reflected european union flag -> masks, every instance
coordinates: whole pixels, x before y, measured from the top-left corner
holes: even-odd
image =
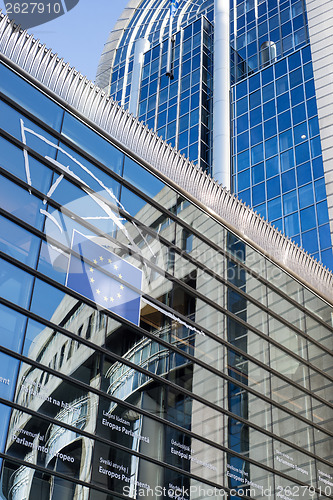
[[[73,236],[72,248],[80,257],[71,255],[69,265],[67,277],[67,286],[73,290],[92,300],[97,304],[108,310],[133,323],[139,326],[140,312],[140,294],[142,282],[142,271],[113,253],[76,231],[74,231]]]

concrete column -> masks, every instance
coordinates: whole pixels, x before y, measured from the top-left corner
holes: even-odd
[[[215,14],[214,27],[214,83],[213,106],[213,177],[229,190],[231,177],[230,166],[230,55],[229,0],[214,0],[214,7]]]
[[[141,38],[135,42],[134,56],[134,60],[132,76],[131,87],[131,91],[129,105],[129,112],[136,116],[137,116],[138,112],[139,96],[141,80],[142,70],[144,59],[144,53],[150,48],[150,44],[148,40]]]

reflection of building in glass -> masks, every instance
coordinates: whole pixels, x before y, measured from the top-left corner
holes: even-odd
[[[98,67],[96,81],[107,93],[194,162],[235,193],[242,200],[327,266],[333,269],[332,244],[333,220],[331,148],[331,122],[332,91],[327,69],[332,62],[327,58],[332,52],[330,35],[333,31],[331,16],[325,16],[323,11],[331,13],[331,6],[316,0],[234,0],[230,2],[209,0],[179,1],[174,9],[170,11],[170,0],[134,0],[129,3],[108,38]]]
[[[303,488],[305,500],[329,497],[328,482],[332,482],[330,437],[332,432],[331,405],[332,274],[179,154],[84,79],[2,17],[0,23],[1,62],[0,67],[0,239],[1,276],[0,327],[1,496],[9,500],[62,499],[107,500],[128,497],[195,499],[290,497],[288,488]]]

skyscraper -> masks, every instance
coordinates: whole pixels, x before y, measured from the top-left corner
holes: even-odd
[[[97,74],[97,83],[125,107],[193,161],[209,172],[220,182],[326,265],[333,269],[332,244],[332,177],[330,137],[332,119],[326,107],[330,102],[330,79],[325,74],[325,62],[333,67],[330,55],[330,38],[323,34],[333,32],[331,6],[318,1],[232,0],[229,5],[222,1],[181,1],[170,11],[170,0],[142,0],[130,2],[110,35],[101,58]],[[324,30],[320,21],[324,18],[323,9],[327,14]]]
[[[332,295],[333,274],[181,155],[41,43],[0,14],[0,492],[2,500],[103,500],[151,498],[186,500],[292,499],[298,495],[305,500],[323,500],[331,496],[332,472]]]

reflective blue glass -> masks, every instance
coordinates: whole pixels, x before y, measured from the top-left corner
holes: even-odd
[[[124,164],[124,178],[129,181],[140,190],[153,198],[163,189],[164,185],[162,182],[130,158],[126,156]]]
[[[329,248],[330,248],[332,244],[331,240],[329,223],[324,225],[319,227],[319,234],[320,246],[322,249]]]
[[[294,127],[294,140],[295,144],[298,144],[302,142],[309,137],[308,136],[307,126],[306,122],[301,123],[301,124]]]
[[[313,175],[314,179],[317,179],[323,176],[324,174],[322,157],[318,157],[312,160],[312,165]]]
[[[299,186],[306,184],[312,180],[311,166],[310,162],[308,162],[298,167],[297,168],[297,182]]]
[[[296,212],[284,218],[285,234],[290,237],[295,235],[299,233],[299,226],[298,213]]]
[[[321,252],[321,259],[324,265],[331,269],[333,268],[333,257],[332,250],[331,248],[327,250]]]
[[[263,114],[264,120],[266,120],[270,118],[275,116],[276,112],[275,102],[276,101],[272,100],[263,105]]]
[[[293,145],[292,130],[290,129],[284,132],[279,135],[279,139],[280,151],[283,151],[292,147]]]
[[[237,155],[237,168],[238,172],[247,168],[249,168],[250,165],[249,152],[248,150],[245,151]]]
[[[306,120],[306,114],[305,107],[305,103],[302,103],[292,108],[292,117],[294,125],[302,122]]]
[[[289,93],[284,93],[286,94],[283,94],[278,97],[277,98],[277,109],[278,113],[280,113],[288,109],[289,109],[290,106]]]
[[[21,219],[36,228],[42,229],[44,220],[44,216],[40,211],[46,208],[43,204],[42,200],[38,199],[29,193],[28,189],[26,190],[13,183],[4,177],[0,176],[0,205],[3,209]]]
[[[249,93],[256,91],[259,87],[260,89],[260,74],[258,73],[249,78]]]
[[[269,178],[274,176],[279,173],[279,163],[278,156],[276,156],[267,160],[266,161],[266,177]]]
[[[0,216],[0,248],[2,252],[32,267],[36,265],[37,258],[40,242],[39,238],[4,217]]]
[[[317,231],[318,230],[315,229],[302,233],[302,243],[304,248],[306,248],[309,253],[313,253],[318,251],[318,240]]]
[[[252,179],[252,184],[256,184],[263,181],[265,177],[264,163],[260,163],[251,169]]]
[[[268,158],[277,154],[278,153],[278,149],[277,138],[276,136],[269,139],[267,139],[264,144],[265,144],[265,158]]]
[[[248,116],[249,115],[245,114],[243,115],[237,119],[237,132],[240,133],[244,132],[247,128],[248,129],[249,124],[248,121]]]
[[[276,120],[275,117],[271,119],[266,121],[264,124],[265,138],[266,139],[273,136],[277,134]]]
[[[290,170],[288,171],[283,173],[281,177],[282,179],[282,191],[285,192],[295,188],[296,184],[295,174],[294,170]]]
[[[27,273],[15,266],[0,258],[1,271],[0,292],[2,297],[24,308],[28,308],[30,300],[30,296],[33,282],[33,277]]]
[[[124,155],[106,140],[70,114],[66,112],[64,118],[62,130],[62,134],[69,138],[72,141],[99,161],[116,173],[121,175],[122,166]]]
[[[258,90],[249,95],[250,110],[251,109],[253,109],[261,104],[261,95],[260,90]]]
[[[305,85],[305,94],[307,99],[309,99],[315,96],[315,88],[314,81],[312,78],[311,80],[306,82]],[[313,114],[313,115],[316,114],[316,110]],[[309,116],[312,116],[312,114],[310,115],[309,113]],[[315,107],[314,109],[316,109]]]
[[[60,130],[61,123],[64,112],[62,108],[55,103],[49,98],[42,94],[40,90],[38,90],[11,70],[2,64],[0,64],[0,91],[12,99],[18,104],[53,128],[58,131]]]
[[[286,59],[282,59],[274,65],[276,79],[277,78],[287,73],[287,68]]]
[[[308,142],[305,142],[295,147],[296,165],[299,165],[309,160],[310,158],[309,146]]]
[[[285,130],[291,127],[291,118],[290,111],[288,108],[288,110],[278,115],[278,124],[279,130],[280,132]]]
[[[312,62],[308,63],[303,66],[304,80],[306,81],[312,78],[313,78],[313,74],[312,63],[310,63]]]
[[[296,87],[302,83],[303,79],[302,71],[301,68],[298,68],[290,73],[289,77],[290,79],[290,87],[292,88]]]
[[[314,205],[307,208],[302,210],[301,210],[300,214],[301,222],[301,228],[302,232],[312,228],[315,227],[316,223],[316,217]]]
[[[293,107],[299,104],[303,101],[304,101],[304,92],[303,85],[299,85],[299,86],[291,90],[291,103]]]
[[[320,225],[325,224],[327,223],[329,219],[328,214],[327,200],[324,200],[316,205],[317,210],[318,224]]]
[[[281,191],[280,186],[280,177],[278,176],[276,176],[268,180],[267,181],[267,191],[269,198],[272,198],[279,195]]]
[[[19,361],[1,352],[0,353],[0,362],[1,370],[2,374],[5,374],[5,377],[2,377],[2,383],[0,383],[0,397],[9,400],[13,399],[16,383],[16,378],[19,365]],[[5,416],[1,427],[4,425],[9,415]]]
[[[321,146],[320,137],[318,136],[310,140],[311,155],[312,157],[313,158],[317,156],[321,155]]]
[[[262,183],[255,185],[252,189],[252,202],[254,206],[259,204],[263,202],[264,201],[266,197],[265,192],[265,184],[263,181]]]
[[[54,158],[55,152],[54,147],[47,144],[43,139],[48,139],[52,144],[56,143],[55,138],[33,122],[26,118],[13,108],[0,100],[0,127],[21,141],[24,142],[23,134],[25,133],[26,143],[28,146],[37,151],[42,155]]]
[[[239,199],[243,201],[245,203],[250,206],[251,204],[251,196],[250,189],[247,189],[243,191],[238,193],[238,195]]]
[[[316,99],[314,98],[310,99],[308,99],[306,103],[307,108],[308,116],[311,117],[317,114],[317,110]]]
[[[26,317],[15,311],[1,304],[0,305],[0,344],[5,347],[14,351],[19,352],[22,346],[24,333],[26,324]]]
[[[256,125],[260,124],[262,120],[262,114],[261,109],[260,107],[255,109],[250,112],[250,123],[251,127],[254,127]]]
[[[300,51],[298,51],[288,57],[288,63],[289,71],[291,71],[296,68],[300,66],[301,64]]]
[[[279,197],[268,201],[267,204],[268,217],[269,221],[273,221],[276,219],[280,218],[282,214],[281,202],[281,198]]]
[[[262,126],[260,125],[257,126],[251,129],[250,133],[251,141],[251,145],[254,145],[260,142],[262,142],[263,138],[262,130]]]
[[[311,183],[299,188],[299,200],[300,208],[304,208],[309,205],[312,205],[314,202],[313,187],[312,183]]]
[[[314,184],[315,190],[315,194],[316,200],[317,202],[326,198],[326,189],[325,182],[324,178],[323,178],[316,180]]]
[[[238,135],[237,138],[237,151],[241,151],[248,148],[249,144],[249,136],[248,131]],[[260,141],[260,139],[256,141],[255,140],[254,144]],[[252,142],[252,132],[251,134],[251,144]],[[262,141],[262,136],[261,139]]]
[[[271,66],[267,68],[261,73],[262,81],[262,85],[265,85],[269,83],[273,80],[273,66]]]
[[[277,80],[276,81],[276,94],[278,95],[282,94],[288,90],[289,86],[287,75],[285,75]]]
[[[297,200],[296,191],[293,191],[283,195],[283,205],[284,215],[289,214],[297,210],[298,208]]]
[[[237,177],[238,183],[238,191],[241,191],[248,187],[250,184],[250,168],[239,173]]]
[[[271,83],[268,85],[264,86],[262,90],[263,96],[263,102],[266,102],[274,98],[274,85],[275,84]]]
[[[252,165],[253,165],[262,161],[263,161],[264,157],[263,148],[263,143],[262,143],[251,148],[251,159]]]
[[[237,101],[236,106],[237,114],[238,116],[248,111],[248,98],[246,97],[243,98]]]

